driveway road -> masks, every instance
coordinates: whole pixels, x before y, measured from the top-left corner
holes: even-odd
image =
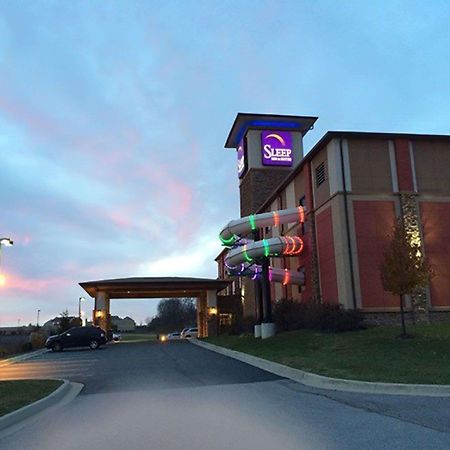
[[[311,389],[185,342],[171,342],[166,344],[150,343],[112,345],[98,351],[71,350],[59,354],[47,353],[37,358],[0,369],[0,378],[47,377],[61,377],[86,384],[82,394],[70,404],[56,411],[51,411],[20,431],[0,439],[1,450],[23,449],[56,450],[94,448],[101,450],[124,449],[184,449],[247,449],[450,449],[450,399],[433,399],[397,396],[382,396],[336,393]]]

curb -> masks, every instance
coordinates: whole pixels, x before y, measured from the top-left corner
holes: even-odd
[[[389,383],[371,382],[343,379],[332,378],[307,372],[254,356],[204,342],[194,339],[189,340],[193,344],[229,357],[233,358],[282,377],[287,378],[310,387],[338,391],[371,394],[403,395],[437,397],[450,397],[450,385],[405,384],[399,383]]]
[[[60,380],[64,383],[47,396],[37,401],[23,407],[17,410],[0,417],[0,438],[7,434],[16,430],[16,428],[21,428],[22,422],[24,422],[28,419],[59,403],[66,403],[74,399],[85,385],[78,383],[74,383],[67,380]],[[14,429],[9,429],[10,427],[14,427]]]
[[[25,360],[30,359],[44,353],[48,351],[47,349],[41,349],[23,354],[13,357],[5,359],[0,360],[0,367],[1,367],[18,362]]]

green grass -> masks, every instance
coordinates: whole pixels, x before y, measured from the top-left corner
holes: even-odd
[[[289,366],[322,375],[339,378],[371,381],[426,384],[450,384],[450,325],[446,324],[409,326],[407,330],[413,337],[409,339],[399,339],[400,327],[388,326],[371,328],[366,330],[334,334],[305,330],[283,333],[263,341],[252,337],[223,336],[205,339],[208,342],[277,362]]]
[[[56,380],[17,380],[13,381],[0,381],[0,416],[11,412],[36,401],[48,395],[58,388],[62,383],[62,381]]]
[[[121,341],[119,342],[128,343],[136,343],[152,341],[156,341],[156,336],[155,334],[147,333],[124,333],[122,334],[121,335]]]

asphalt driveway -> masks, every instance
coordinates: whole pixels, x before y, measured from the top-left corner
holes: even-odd
[[[60,377],[85,384],[82,394],[68,405],[46,414],[20,431],[0,439],[0,449],[5,450],[78,450],[82,448],[95,448],[99,450],[124,449],[202,449],[206,450],[245,449],[271,450],[275,449],[450,449],[450,400],[392,396],[369,396],[314,390],[185,342],[172,342],[164,344],[150,342],[111,345],[97,351],[83,350],[69,350],[62,353],[48,353],[24,362],[0,368],[0,378]]]

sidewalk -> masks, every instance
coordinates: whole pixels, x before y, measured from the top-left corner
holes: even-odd
[[[319,375],[293,368],[251,355],[239,352],[218,346],[195,339],[191,339],[190,343],[204,348],[241,361],[251,365],[275,374],[281,377],[290,379],[311,387],[336,391],[376,394],[401,395],[439,397],[450,397],[450,385],[435,385],[413,384],[369,382],[343,379],[332,378]]]

